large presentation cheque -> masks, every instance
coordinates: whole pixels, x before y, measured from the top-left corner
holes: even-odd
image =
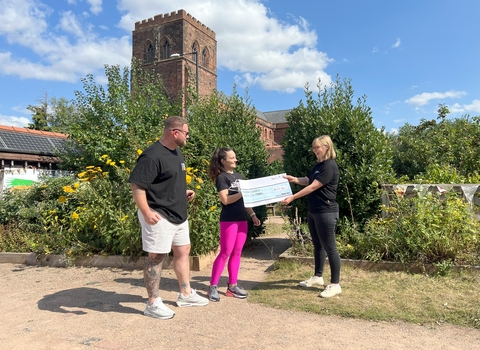
[[[248,208],[278,202],[293,194],[288,180],[283,177],[287,174],[283,174],[281,174],[248,180],[238,180],[243,197],[244,205]]]

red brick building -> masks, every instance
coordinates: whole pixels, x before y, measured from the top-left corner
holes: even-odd
[[[198,95],[208,95],[217,88],[217,45],[215,32],[194,18],[183,10],[161,15],[135,23],[135,29],[132,34],[132,56],[142,62],[144,67],[151,67],[162,76],[163,83],[171,100],[174,101],[185,95],[187,86],[198,88]],[[285,116],[290,110],[266,112],[257,111],[257,127],[261,129],[261,138],[270,154],[269,162],[282,158],[283,152],[280,145],[287,127]]]
[[[157,73],[161,75],[169,96],[173,102],[186,92],[185,87],[190,86],[196,87],[198,81],[198,92],[199,96],[210,94],[217,86],[216,62],[217,52],[217,45],[215,33],[183,10],[163,15],[158,15],[152,18],[135,23],[135,29],[132,35],[132,56],[142,62],[144,67],[153,67]]]

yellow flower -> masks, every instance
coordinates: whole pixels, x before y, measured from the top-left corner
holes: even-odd
[[[94,225],[94,229],[98,228],[97,227],[97,225]]]
[[[61,196],[58,198],[58,202],[61,203],[67,202],[65,201],[67,200],[66,196]]]
[[[192,179],[193,178],[189,175],[186,175],[186,183],[189,184],[191,183]]]
[[[192,169],[194,168],[188,167],[187,166],[186,172],[189,174],[193,173],[192,172]]]
[[[80,179],[81,178],[84,177],[86,174],[86,172],[82,172],[77,175]]]
[[[204,159],[203,162],[208,166],[210,166],[210,164],[208,160]]]
[[[124,164],[126,162],[124,160],[120,160],[119,162],[120,164]]]
[[[103,155],[99,158],[104,159],[108,157],[108,155],[106,154]]]
[[[73,187],[77,189],[78,188],[80,187],[80,184],[78,183],[74,183]]]
[[[137,152],[138,155],[140,155],[144,152],[142,150],[138,149]]]
[[[197,184],[196,189],[200,189],[201,187],[202,186],[198,185]]]
[[[196,179],[198,183],[203,184],[204,183],[202,179],[200,178],[196,178]]]
[[[126,215],[120,219],[122,220],[120,221],[123,221],[128,218],[128,215]]]
[[[210,211],[214,211],[215,210],[217,206],[215,205],[211,207],[210,210]]]
[[[111,161],[109,165],[111,166],[115,166],[116,162],[112,161],[112,163]]]
[[[86,169],[92,169],[95,167],[93,166],[87,166]]]
[[[63,191],[66,193],[72,193],[76,191],[70,186],[63,186]]]
[[[107,166],[108,165],[113,161],[110,159],[108,159],[106,162]]]
[[[76,220],[79,219],[79,215],[75,212],[72,214],[72,218]]]

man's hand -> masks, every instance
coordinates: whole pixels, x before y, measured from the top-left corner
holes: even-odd
[[[195,192],[192,190],[188,190],[186,191],[187,201],[189,201],[193,200],[194,196],[195,196]]]
[[[145,222],[150,225],[154,225],[158,223],[161,219],[161,217],[159,213],[153,210],[150,210],[146,213],[142,213],[142,214],[144,217]]]

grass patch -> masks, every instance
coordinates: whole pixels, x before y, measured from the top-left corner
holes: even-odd
[[[433,276],[400,272],[378,271],[368,271],[344,265],[341,272],[341,283],[343,292],[340,296],[327,299],[323,299],[318,296],[323,288],[302,288],[297,286],[299,281],[309,278],[312,273],[312,267],[288,261],[275,263],[274,268],[266,280],[249,293],[249,301],[264,304],[275,308],[310,312],[326,315],[334,315],[378,321],[404,321],[418,324],[431,325],[446,323],[455,325],[480,329],[480,273],[473,271],[452,272],[447,276]],[[330,277],[329,273],[324,275],[325,280],[329,281]]]

